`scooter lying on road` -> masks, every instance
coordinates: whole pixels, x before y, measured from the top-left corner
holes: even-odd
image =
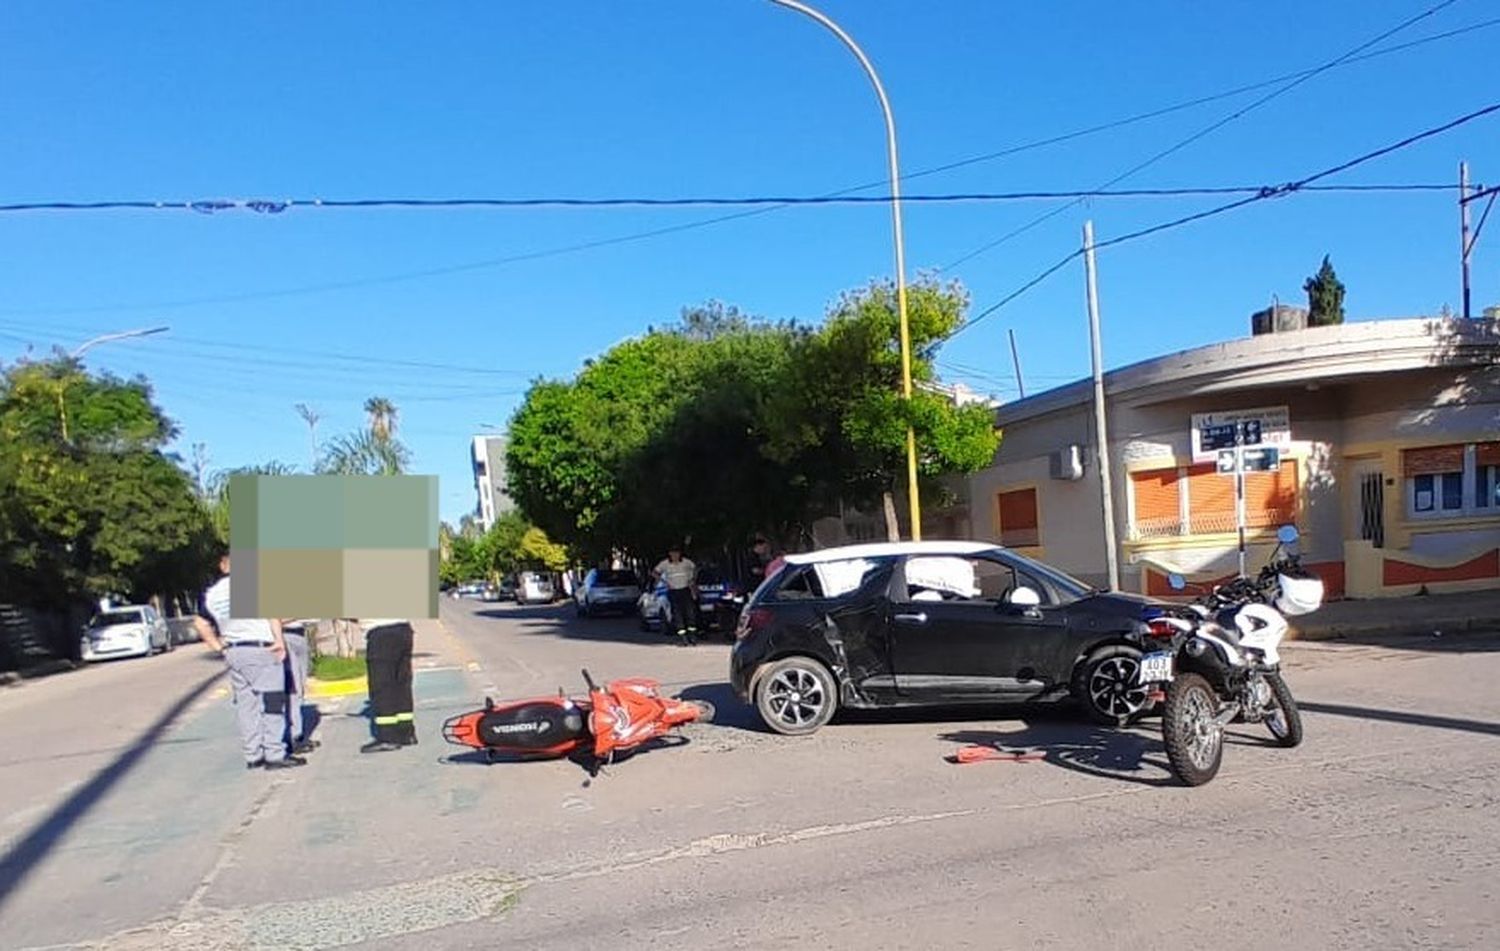
[[[1199,786],[1214,779],[1222,763],[1224,729],[1232,722],[1264,723],[1280,747],[1296,747],[1304,738],[1298,706],[1281,674],[1278,647],[1289,626],[1284,616],[1315,612],[1323,600],[1323,583],[1300,566],[1300,556],[1291,549],[1299,535],[1293,526],[1285,526],[1278,531],[1279,546],[1256,578],[1236,578],[1177,611],[1166,609],[1146,622],[1145,651],[1140,664],[1140,683],[1166,692],[1162,716],[1163,739],[1173,774],[1186,785]],[[1171,576],[1172,588],[1185,591],[1185,581],[1178,575]]]
[[[527,758],[556,758],[579,752],[591,755],[596,763],[611,761],[616,751],[636,748],[686,723],[713,718],[713,707],[705,702],[662,697],[658,681],[641,678],[614,680],[600,688],[586,669],[581,672],[590,690],[586,699],[564,697],[560,688],[558,696],[498,703],[487,697],[483,708],[448,719],[443,725],[443,737],[450,743],[485,751],[491,763],[505,754]]]

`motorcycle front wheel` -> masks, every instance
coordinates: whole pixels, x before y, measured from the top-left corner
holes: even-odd
[[[1265,679],[1272,692],[1274,705],[1266,714],[1265,722],[1274,739],[1282,748],[1292,748],[1300,745],[1303,739],[1303,727],[1298,706],[1288,686],[1279,674],[1266,674]]]
[[[1162,714],[1163,740],[1173,774],[1187,786],[1198,786],[1210,782],[1220,769],[1223,755],[1223,727],[1218,724],[1219,698],[1206,679],[1195,673],[1182,673],[1168,685]]]

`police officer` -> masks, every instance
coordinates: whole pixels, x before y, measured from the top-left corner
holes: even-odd
[[[360,748],[362,753],[391,752],[417,743],[414,721],[413,675],[412,664],[414,633],[410,623],[403,619],[360,619],[366,631],[366,660],[369,696],[374,722],[374,739]]]
[[[307,635],[307,625],[314,623],[312,619],[294,619],[283,624],[283,635],[287,650],[285,660],[285,683],[288,696],[286,744],[291,754],[305,754],[317,748],[321,744],[307,737],[303,714],[303,709],[310,659],[310,650]]]
[[[682,645],[695,644],[697,629],[697,609],[696,564],[684,557],[681,545],[674,544],[668,551],[668,557],[653,568],[653,581],[659,579],[665,582],[673,622]]]
[[[284,742],[288,696],[285,686],[284,662],[287,650],[280,620],[232,617],[230,610],[230,554],[221,549],[220,570],[223,576],[204,593],[205,606],[218,628],[217,632],[200,616],[193,621],[204,643],[225,658],[247,769],[278,770],[307,764],[303,757],[288,754]]]

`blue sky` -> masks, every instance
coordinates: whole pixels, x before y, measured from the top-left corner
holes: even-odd
[[[884,177],[883,128],[868,84],[847,51],[812,21],[762,0],[410,3],[103,4],[9,0],[0,41],[0,202],[126,199],[775,195],[824,193]],[[794,208],[638,241],[507,264],[502,259],[717,217],[723,210],[291,210],[279,215],[177,211],[0,214],[0,360],[109,331],[168,324],[170,333],[90,350],[89,366],[151,377],[164,408],[182,426],[181,452],[202,441],[215,468],[271,459],[306,464],[309,434],[291,406],[305,401],[323,412],[322,436],[359,426],[365,396],[391,397],[420,471],[440,475],[445,519],[473,508],[467,437],[487,425],[503,426],[531,378],[571,375],[587,357],[711,297],[769,317],[815,319],[840,292],[892,272],[888,210],[866,205]],[[821,7],[860,41],[882,73],[895,110],[907,173],[1074,130],[1325,63],[1441,1],[1022,3],[969,0],[823,0]],[[1271,298],[1302,303],[1301,282],[1331,253],[1356,320],[1458,309],[1457,212],[1451,192],[1384,195],[1310,194],[1275,200],[1100,254],[1105,361],[1111,366],[1248,333],[1248,315]],[[1499,100],[1490,74],[1499,25],[1327,71],[1126,181],[1138,187],[1259,184],[1294,179]],[[1088,373],[1082,266],[1076,262],[951,342],[944,354],[946,376],[1013,398],[1006,330],[1016,330],[1029,393]],[[908,193],[1089,189],[1255,100],[1265,89],[1089,137],[909,181]],[[1216,204],[1214,199],[1093,200],[945,273],[969,287],[977,312],[1076,247],[1082,220],[1092,217],[1100,240]],[[1026,203],[908,207],[908,271],[944,266],[1054,206]],[[1499,180],[1500,117],[1489,117],[1333,179],[1336,183],[1452,182],[1464,157],[1478,182]],[[1458,0],[1380,45],[1405,42],[1496,18],[1492,2]],[[1474,257],[1474,309],[1500,302],[1500,236],[1486,235]]]

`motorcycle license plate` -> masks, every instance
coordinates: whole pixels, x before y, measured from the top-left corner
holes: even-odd
[[[1173,677],[1173,662],[1174,654],[1170,652],[1155,652],[1146,654],[1141,658],[1140,669],[1140,682],[1144,684],[1170,681]]]

